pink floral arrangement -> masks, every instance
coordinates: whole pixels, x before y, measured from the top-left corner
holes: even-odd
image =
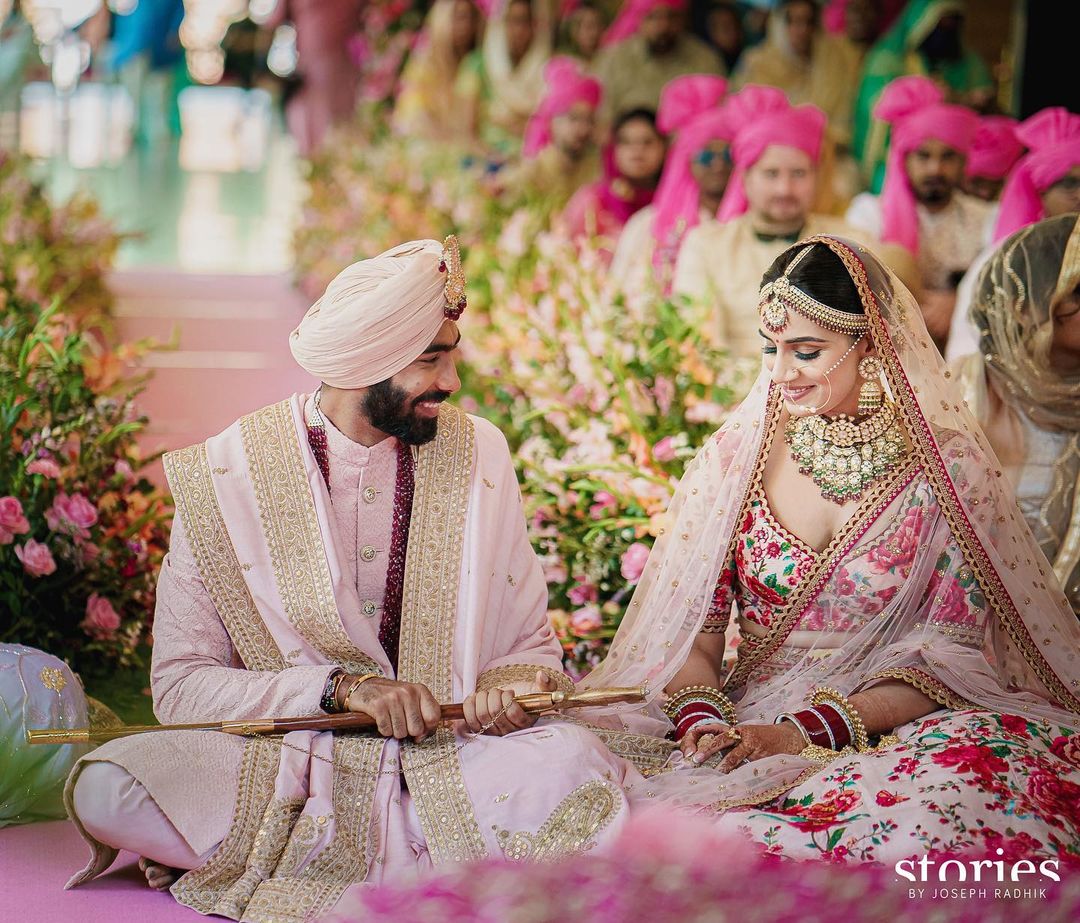
[[[977,885],[962,897],[934,897],[936,887],[948,892],[951,885],[934,882],[913,885],[899,877],[891,866],[843,861],[842,854],[828,861],[798,862],[761,854],[759,847],[731,834],[720,834],[707,818],[656,810],[637,815],[602,852],[586,852],[554,862],[515,862],[494,858],[448,871],[423,881],[386,885],[351,896],[328,919],[328,923],[359,919],[372,923],[405,919],[479,923],[526,923],[582,919],[595,923],[654,923],[669,920],[697,923],[731,920],[754,921],[840,920],[852,923],[921,923],[930,919],[944,923],[1037,923],[1044,920],[1077,919],[1080,909],[1080,880],[1067,878],[1045,890],[1045,898],[1015,899],[976,894]],[[990,843],[988,853],[974,858],[999,860]],[[910,888],[923,888],[923,895],[911,897]]]
[[[146,461],[140,457],[135,439],[147,421],[135,415],[132,404],[142,382],[125,377],[129,362],[148,344],[109,345],[103,334],[112,302],[102,280],[119,241],[87,199],[54,208],[25,176],[25,163],[0,156],[0,255],[0,546],[0,640],[30,644],[65,658],[75,670],[90,675],[137,662],[152,617],[156,576],[166,546],[169,500],[137,473]]]

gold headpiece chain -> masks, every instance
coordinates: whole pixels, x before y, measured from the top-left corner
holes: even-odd
[[[780,277],[762,287],[759,300],[759,311],[764,326],[773,333],[780,333],[788,324],[788,309],[794,310],[815,323],[833,332],[856,336],[860,336],[869,330],[869,321],[865,314],[854,314],[833,308],[817,300],[793,284],[788,276],[812,249],[814,245],[810,244],[802,249]]]

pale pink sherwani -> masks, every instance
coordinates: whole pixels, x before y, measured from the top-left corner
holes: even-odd
[[[159,584],[152,681],[156,714],[165,723],[320,714],[319,695],[335,663],[428,684],[443,702],[495,685],[529,688],[538,668],[556,675],[562,684],[560,649],[546,618],[546,583],[527,538],[516,477],[504,438],[491,424],[444,407],[438,440],[418,450],[398,671],[388,662],[378,639],[392,529],[397,447],[393,439],[365,449],[327,424],[331,492],[327,491],[304,432],[311,399],[298,396],[248,416],[206,443],[166,460],[179,512]],[[496,855],[538,858],[591,847],[612,837],[626,817],[624,785],[641,777],[583,727],[547,720],[506,738],[468,737],[454,732],[420,746],[294,731],[280,744],[213,732],[180,731],[117,739],[90,753],[69,779],[69,808],[95,847],[95,858],[73,885],[102,872],[122,846],[192,872],[172,886],[176,899],[203,912],[257,921],[286,911],[307,916],[328,911],[346,888],[423,870],[433,864]],[[218,514],[231,547],[212,544]]]

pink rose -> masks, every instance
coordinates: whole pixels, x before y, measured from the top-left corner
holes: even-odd
[[[121,626],[121,619],[109,601],[95,593],[89,597],[86,607],[86,615],[80,625],[88,635],[96,640],[109,640]]]
[[[46,545],[30,539],[24,545],[15,547],[15,555],[22,563],[25,571],[33,577],[43,577],[56,571],[56,563],[49,549]]]
[[[909,572],[921,534],[923,517],[922,508],[908,509],[902,522],[895,532],[887,541],[870,551],[867,557],[871,563],[872,572],[880,575],[894,571],[905,576]]]
[[[669,461],[675,458],[675,446],[673,437],[667,436],[658,441],[653,448],[653,458],[657,461],[662,462]]]
[[[594,632],[602,626],[602,618],[599,608],[593,604],[577,610],[570,616],[570,626],[574,633],[580,635]]]
[[[1004,730],[1011,734],[1027,738],[1029,734],[1028,724],[1026,719],[1016,715],[1006,714],[1001,714],[1001,722]]]
[[[25,534],[31,530],[19,500],[11,496],[0,497],[0,544],[6,545],[11,543],[16,535]]]
[[[640,578],[650,553],[649,547],[641,542],[634,542],[623,555],[621,561],[621,574],[629,583],[636,583]]]
[[[58,479],[61,475],[61,468],[52,458],[38,458],[31,462],[27,467],[28,474],[39,474],[51,479]]]
[[[98,522],[98,514],[96,509],[84,495],[78,494],[70,496],[62,492],[55,497],[52,505],[45,515],[49,528],[56,532],[61,532],[85,540],[90,538],[89,528]]]
[[[598,598],[598,592],[597,587],[589,583],[579,582],[567,592],[568,598],[571,603],[576,606],[581,606],[595,602]]]
[[[613,511],[617,509],[617,502],[614,496],[608,492],[604,491],[599,491],[594,496],[594,502],[590,508],[590,517],[595,520],[603,518],[609,511]]]

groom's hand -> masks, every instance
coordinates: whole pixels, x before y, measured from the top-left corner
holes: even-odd
[[[426,685],[378,677],[368,680],[356,688],[349,699],[349,711],[366,714],[375,719],[379,733],[386,737],[400,739],[411,737],[419,742],[438,726],[441,720],[441,707]],[[343,680],[342,686],[348,689],[348,680]]]
[[[473,733],[485,733],[492,736],[501,736],[533,726],[539,716],[527,714],[515,701],[515,692],[511,689],[495,688],[469,695],[463,703],[466,727]],[[545,692],[553,692],[558,688],[553,678],[544,671],[538,671],[536,679],[536,691]]]

